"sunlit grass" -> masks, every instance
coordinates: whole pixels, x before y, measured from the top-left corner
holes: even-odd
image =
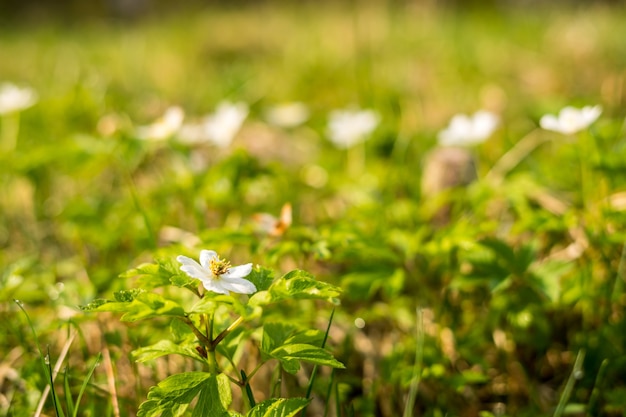
[[[328,347],[347,369],[305,368],[294,377],[275,370],[260,371],[248,388],[258,395],[312,396],[309,415],[559,415],[582,409],[590,415],[621,415],[624,411],[623,275],[621,257],[624,239],[625,136],[626,30],[622,8],[593,5],[570,10],[542,4],[540,11],[514,8],[495,10],[440,9],[419,4],[279,5],[268,3],[243,7],[213,8],[129,21],[39,22],[0,26],[0,80],[34,88],[39,102],[21,112],[0,116],[0,130],[8,147],[0,156],[0,288],[1,314],[0,412],[4,415],[33,415],[48,383],[38,349],[49,345],[52,359],[68,351],[54,388],[67,415],[134,415],[152,385],[180,372],[197,370],[197,364],[172,356],[137,365],[129,352],[162,340],[171,330],[168,320],[124,325],[114,316],[84,315],[77,307],[137,284],[118,275],[144,262],[212,248],[238,264],[250,261],[282,272],[301,268],[345,290],[328,333]],[[455,114],[487,110],[499,116],[498,128],[466,153],[472,173],[457,188],[425,190],[424,157],[437,146],[437,135]],[[183,108],[186,122],[201,121],[225,100],[244,103],[250,108],[229,146],[178,140],[176,127],[158,142],[141,137],[141,127],[150,125],[174,105]],[[372,109],[381,119],[353,149],[336,149],[329,137],[328,122],[333,110]],[[600,119],[571,137],[540,129],[540,118],[568,106],[602,106]],[[266,313],[270,319],[304,323],[325,331],[332,307],[310,302],[289,302]],[[293,101],[305,104],[307,121],[287,128],[265,123],[270,108]],[[31,318],[38,343],[13,300],[20,299]],[[294,221],[276,223],[288,202]],[[245,366],[258,363],[251,341]],[[44,411],[52,416],[54,405],[48,400]]]

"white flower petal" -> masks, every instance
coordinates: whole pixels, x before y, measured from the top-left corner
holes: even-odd
[[[252,270],[252,263],[242,265],[238,266],[229,268],[227,272],[221,275],[221,278],[242,278],[250,274]]]
[[[602,112],[602,108],[599,106],[585,106],[582,110],[582,117],[586,125],[590,125],[598,119]]]
[[[555,131],[560,132],[561,128],[559,122],[559,120],[553,115],[544,115],[540,120],[540,125],[543,129]]]
[[[212,279],[210,280],[203,281],[203,285],[206,290],[221,294],[225,294],[228,295],[230,290],[224,286],[222,281],[221,279],[217,280]]]
[[[250,294],[256,292],[257,290],[254,284],[251,282],[242,278],[228,278],[222,275],[220,279],[219,285],[223,288],[236,293],[245,294]]]
[[[26,87],[23,88],[10,83],[4,83],[0,85],[0,114],[5,114],[20,111],[30,107],[36,103],[38,99],[37,93],[33,89]]]
[[[601,106],[586,106],[580,110],[571,106],[567,106],[560,111],[558,116],[550,115],[543,116],[540,121],[540,126],[545,129],[555,131],[564,134],[572,134],[582,130],[588,127],[598,119],[602,111]]]
[[[463,114],[458,114],[452,117],[447,127],[439,132],[438,137],[439,146],[470,146],[479,144],[483,142],[492,134],[499,124],[499,119],[497,115],[487,111],[481,110],[470,116]]]
[[[219,258],[216,252],[212,250],[202,250],[200,254],[200,263],[204,268],[209,269],[210,267],[210,262]]]
[[[204,282],[211,278],[210,272],[204,268],[194,260],[185,256],[180,255],[175,259],[183,265],[179,268],[193,278],[199,279]]]
[[[328,137],[335,146],[342,149],[346,149],[366,140],[368,135],[376,128],[380,120],[380,116],[375,112],[371,110],[354,111],[344,110],[335,110],[330,113],[327,132]]]

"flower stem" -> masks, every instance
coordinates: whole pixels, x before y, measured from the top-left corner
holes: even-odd
[[[493,181],[499,184],[509,172],[513,169],[527,156],[538,147],[549,140],[545,135],[538,135],[537,130],[533,130],[521,139],[506,153],[501,157],[486,175],[485,178]]]
[[[216,375],[219,373],[218,367],[215,350],[215,349],[210,347],[207,351],[207,357],[209,368],[209,373]]]
[[[211,343],[213,349],[233,330],[242,322],[243,322],[243,317],[241,316],[235,320],[229,327],[221,332]]]
[[[0,150],[6,152],[10,152],[15,150],[17,143],[17,139],[19,134],[20,120],[20,112],[16,112],[5,115],[2,120],[2,127],[0,139]]]
[[[184,317],[184,318],[181,317],[180,319],[191,328],[192,331],[199,341],[204,347],[208,349],[211,345],[211,343],[210,339],[205,336],[193,323],[188,317]]]

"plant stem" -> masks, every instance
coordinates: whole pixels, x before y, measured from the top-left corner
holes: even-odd
[[[314,365],[310,378],[305,397],[307,399],[309,399],[312,391],[313,386],[316,376],[318,368],[318,365]],[[323,340],[321,344],[321,348],[324,348],[326,343],[334,315],[335,311],[334,307],[331,312],[331,313],[325,334]],[[302,410],[301,416],[303,417],[306,415],[307,405]]]
[[[9,153],[15,150],[17,143],[17,139],[19,134],[20,120],[20,112],[15,112],[13,113],[4,115],[2,122],[2,128],[0,138],[0,150]]]
[[[209,368],[209,372],[214,375],[216,375],[219,373],[216,356],[215,349],[210,347],[207,351],[207,357]]]
[[[242,321],[243,323],[243,317],[241,316],[235,320],[229,327],[221,332],[211,343],[214,349],[232,330],[234,330]]]
[[[413,417],[413,409],[415,402],[421,377],[422,369],[424,338],[424,334],[423,313],[422,309],[417,309],[417,321],[416,338],[417,336],[415,355],[415,361],[409,393],[406,404],[404,413],[404,417]]]
[[[249,407],[252,408],[256,405],[256,402],[251,388],[249,384],[249,379],[244,370],[243,369],[239,372],[241,373],[242,381],[242,387],[245,393],[249,403]]]
[[[490,171],[486,174],[485,179],[491,180],[496,183],[500,183],[508,173],[518,165],[522,160],[543,143],[548,141],[548,138],[544,135],[536,135],[537,130],[533,130],[521,139],[507,152],[497,161]]]
[[[180,319],[192,329],[192,331],[199,341],[204,347],[208,349],[210,347],[211,343],[210,339],[207,338],[193,323],[188,317],[181,317]]]
[[[585,353],[584,349],[580,349],[577,355],[572,372],[569,377],[560,399],[556,409],[552,417],[561,417],[568,402],[572,392],[576,380],[582,378],[582,369]]]

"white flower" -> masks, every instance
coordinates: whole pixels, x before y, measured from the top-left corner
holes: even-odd
[[[549,114],[543,116],[540,120],[540,126],[544,129],[553,131],[568,135],[573,134],[586,128],[598,119],[602,111],[601,106],[586,106],[581,109],[568,106],[561,110],[557,116]]]
[[[439,132],[438,139],[439,145],[444,146],[470,146],[482,143],[494,132],[499,123],[499,119],[497,115],[487,111],[481,110],[470,116],[463,114],[455,115],[450,121],[448,127]]]
[[[183,265],[179,268],[191,277],[200,280],[206,290],[228,295],[231,291],[236,293],[249,294],[256,292],[256,288],[254,284],[242,278],[249,275],[252,270],[252,263],[231,267],[230,262],[220,259],[215,251],[209,250],[202,250],[200,254],[200,264],[193,259],[180,255],[175,259]]]
[[[23,110],[30,107],[36,103],[38,99],[37,93],[32,89],[27,87],[21,88],[13,84],[7,83],[3,83],[0,87],[0,114],[6,114]]]
[[[376,128],[380,120],[379,114],[371,110],[354,111],[348,110],[337,110],[330,113],[328,127],[328,136],[335,146],[339,148],[346,149],[366,140],[367,136]]]
[[[211,142],[217,146],[223,148],[229,146],[241,127],[248,114],[248,107],[246,103],[240,102],[237,103],[221,102],[214,113],[205,117],[201,123],[195,124],[185,125],[179,134],[179,138],[182,142],[191,143]]]
[[[278,105],[267,109],[265,116],[266,120],[272,125],[285,128],[292,128],[300,125],[307,121],[309,117],[309,108],[303,103],[297,102]]]
[[[184,112],[182,108],[177,106],[169,107],[161,118],[151,125],[139,127],[137,131],[138,137],[142,139],[161,140],[166,139],[176,133],[181,128],[184,117]]]

